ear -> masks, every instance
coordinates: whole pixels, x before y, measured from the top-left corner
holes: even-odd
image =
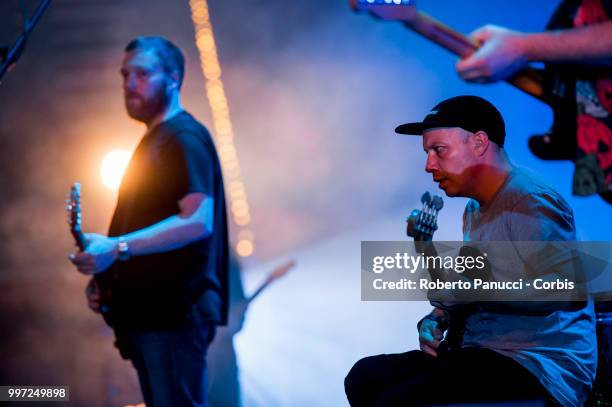
[[[481,156],[488,150],[489,146],[489,140],[488,135],[482,130],[477,132],[472,135],[472,143],[474,151],[477,156]]]
[[[177,71],[174,71],[169,75],[171,80],[170,79],[169,85],[168,83],[169,88],[174,89],[175,87],[178,91],[179,85],[179,75]]]

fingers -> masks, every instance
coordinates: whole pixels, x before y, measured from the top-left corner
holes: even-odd
[[[430,339],[422,337],[418,339],[420,343],[436,349],[438,348],[440,344],[440,340],[431,338],[432,339]]]
[[[420,349],[425,352],[435,357],[437,356],[437,350],[440,344],[440,340],[436,339],[428,339],[424,336],[420,336],[419,339]]]
[[[86,296],[89,296],[97,292],[97,285],[94,278],[91,278],[85,288],[85,292]]]
[[[473,69],[474,59],[474,58],[470,56],[464,59],[460,59],[456,64],[455,68],[459,75],[464,79],[466,79],[465,76],[466,71]]]
[[[88,301],[93,302],[97,302],[100,300],[101,296],[99,293],[93,292],[95,293],[87,293],[87,297]]]
[[[95,264],[84,263],[82,264],[78,264],[71,260],[76,267],[78,271],[84,274],[88,275],[92,275],[96,273],[97,271]]]
[[[85,292],[88,305],[91,310],[99,314],[101,308],[100,299],[101,301],[101,296],[96,280],[93,278],[91,278],[88,283],[85,289]]]
[[[78,266],[93,265],[95,264],[95,260],[93,256],[89,253],[87,252],[78,252],[68,256],[69,260],[75,265]]]
[[[480,45],[492,37],[493,31],[492,26],[488,25],[485,26],[481,27],[473,31],[469,36],[475,42]]]
[[[439,328],[439,323],[430,319],[424,319],[421,324],[419,332],[419,341],[424,341],[428,342],[433,341],[438,341],[442,339],[443,335],[443,331]]]
[[[438,341],[438,344],[443,338],[443,333],[440,329],[436,328],[433,332],[433,338]]]
[[[95,273],[96,269],[95,259],[90,253],[84,252],[78,252],[68,256],[69,260],[77,267],[78,271],[82,273],[87,275],[91,275]]]
[[[491,40],[496,33],[500,31],[500,27],[487,25],[476,30],[470,34],[470,37],[480,48],[468,56],[460,60],[456,64],[456,69],[461,78],[468,82],[477,83],[491,83],[491,71],[488,60],[492,50],[491,46],[484,45],[487,41]]]
[[[421,343],[420,348],[422,351],[431,355],[434,357],[437,357],[437,350],[425,344]]]
[[[481,69],[482,60],[479,56],[479,52],[475,52],[468,57],[458,60],[455,67],[460,76],[464,79],[472,76]]]
[[[101,306],[99,301],[91,301],[91,298],[89,302],[88,300],[88,305],[91,310],[99,314]]]
[[[442,336],[438,336],[437,333],[440,333],[440,330],[436,329],[431,332],[422,332],[419,337],[419,342],[422,347],[426,347],[431,348],[435,350],[439,347]]]
[[[474,83],[491,83],[490,72],[483,65],[483,60],[476,53],[471,56],[456,63],[456,69],[461,78],[466,81]]]

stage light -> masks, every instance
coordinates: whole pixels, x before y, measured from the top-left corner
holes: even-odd
[[[228,102],[221,77],[222,71],[218,58],[214,35],[209,13],[207,0],[189,0],[195,31],[195,41],[200,57],[200,65],[206,81],[206,87],[205,92],[208,99],[212,114],[215,141],[218,149],[226,185],[229,190],[228,199],[231,210],[230,212],[233,222],[239,229],[238,233],[239,241],[236,247],[237,254],[242,257],[250,256],[253,252],[254,248],[252,232],[248,232],[249,238],[245,239],[241,233],[245,231],[251,220],[246,192],[241,177],[240,164],[234,142],[233,127],[231,122]]]
[[[250,224],[250,215],[246,215],[242,216],[235,216],[234,220],[237,225],[246,227],[247,226]]]
[[[243,257],[247,257],[251,255],[253,253],[254,249],[253,242],[249,240],[241,240],[237,243],[236,248],[236,252],[239,256]]]
[[[106,155],[101,164],[100,173],[102,180],[105,186],[114,191],[118,189],[124,172],[129,162],[131,156],[130,152],[123,150],[114,150]]]

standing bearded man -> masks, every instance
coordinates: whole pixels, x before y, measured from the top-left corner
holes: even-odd
[[[147,131],[134,152],[122,182],[108,235],[86,234],[86,249],[69,257],[72,262],[82,274],[95,275],[88,287],[88,300],[91,308],[102,313],[106,321],[115,331],[118,347],[123,357],[131,360],[137,371],[146,406],[206,406],[206,358],[208,346],[215,335],[216,325],[226,323],[228,298],[228,237],[223,183],[219,160],[211,137],[207,129],[181,108],[180,91],[184,74],[184,56],[177,46],[163,37],[138,37],[127,45],[121,71],[126,108],[130,117],[145,124]]]

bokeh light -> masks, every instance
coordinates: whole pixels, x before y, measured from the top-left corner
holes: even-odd
[[[114,191],[118,190],[124,172],[130,159],[131,154],[126,150],[114,150],[107,154],[101,163],[100,172],[103,184],[108,188]]]

